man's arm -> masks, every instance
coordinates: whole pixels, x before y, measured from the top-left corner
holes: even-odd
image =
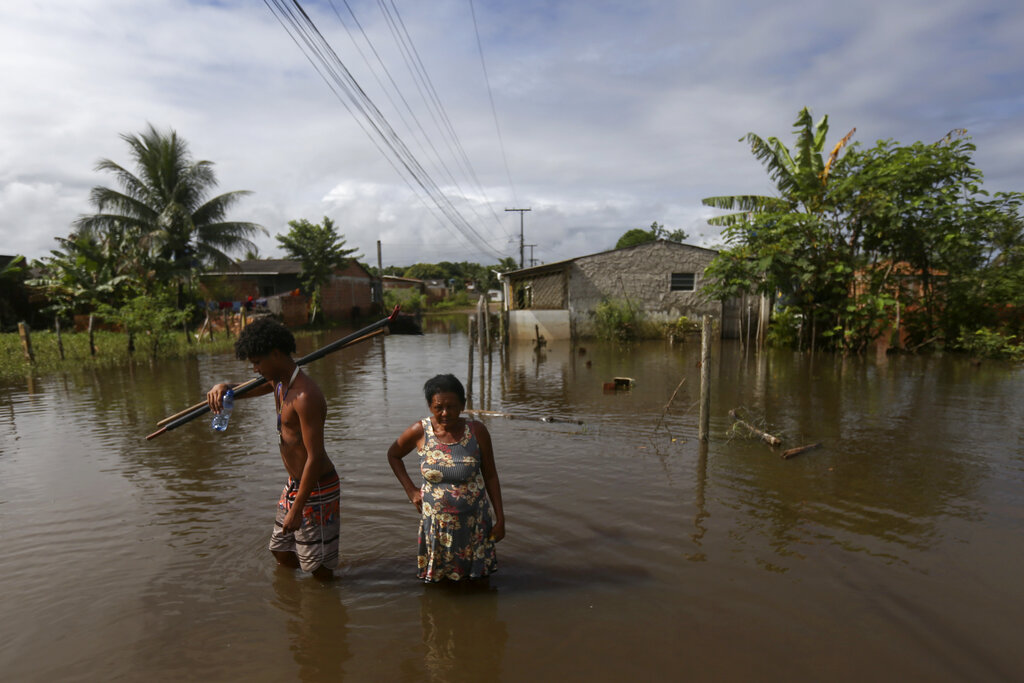
[[[326,457],[324,441],[324,428],[326,417],[326,403],[322,396],[312,395],[307,391],[302,391],[295,398],[292,404],[299,418],[303,444],[306,450],[306,458],[298,490],[292,507],[286,516],[283,525],[283,532],[287,533],[298,529],[302,522],[302,511],[309,496],[319,480],[322,473],[322,465]]]
[[[227,391],[236,387],[242,383],[219,383],[210,389],[207,395],[207,402],[212,412],[219,413],[223,407],[223,398]],[[241,399],[270,394],[273,390],[273,383],[268,380],[267,381],[242,395],[235,398]]]

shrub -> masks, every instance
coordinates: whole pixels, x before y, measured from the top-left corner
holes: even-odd
[[[604,299],[598,305],[595,312],[595,326],[598,338],[626,343],[635,340],[640,332],[641,315],[625,302]]]
[[[961,333],[957,341],[957,347],[977,357],[992,358],[1009,358],[1013,360],[1024,360],[1024,343],[1015,343],[1015,338],[1009,335],[1005,335],[989,328],[984,327],[972,332],[961,329]]]

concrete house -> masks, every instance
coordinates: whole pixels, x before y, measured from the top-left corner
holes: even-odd
[[[507,273],[501,276],[509,319],[509,339],[534,338],[536,325],[547,339],[566,339],[594,335],[594,312],[601,301],[607,299],[626,301],[633,307],[656,319],[673,320],[683,315],[694,319],[708,313],[723,322],[723,304],[718,301],[708,301],[700,293],[704,270],[717,255],[716,251],[696,246],[660,240],[621,249],[606,251]]]

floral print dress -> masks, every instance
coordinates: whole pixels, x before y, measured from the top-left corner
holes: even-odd
[[[455,444],[440,443],[433,430],[430,417],[421,420],[424,431],[424,444],[418,451],[423,478],[422,495],[422,514],[418,543],[418,577],[432,583],[444,579],[481,578],[497,570],[495,543],[490,537],[492,526],[491,511],[481,470],[481,459],[479,446],[467,420],[463,437]]]

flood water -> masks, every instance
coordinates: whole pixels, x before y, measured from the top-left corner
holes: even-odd
[[[417,516],[386,464],[385,450],[402,429],[427,413],[420,387],[431,374],[451,371],[467,379],[467,339],[445,321],[424,335],[378,338],[307,367],[328,398],[327,444],[342,480],[341,564],[333,584],[275,566],[266,546],[284,476],[277,452],[272,397],[239,401],[228,432],[213,433],[206,418],[147,442],[157,420],[201,399],[214,382],[251,376],[246,365],[222,354],[0,385],[0,676],[6,680],[508,681],[861,680],[1010,681],[1024,678],[1024,368],[945,357],[839,358],[774,351],[749,356],[727,341],[714,349],[711,439],[705,448],[696,441],[699,346],[651,342],[624,349],[589,341],[583,350],[554,342],[539,356],[528,344],[474,366],[473,407],[527,417],[581,418],[585,425],[482,417],[493,437],[509,533],[498,547],[499,573],[472,591],[422,584],[415,579]],[[822,447],[785,461],[771,447],[730,432],[732,407],[794,446],[821,441]],[[618,375],[636,379],[632,392],[604,393],[601,385]],[[300,355],[339,335],[300,339]],[[667,414],[665,403],[686,377]]]

